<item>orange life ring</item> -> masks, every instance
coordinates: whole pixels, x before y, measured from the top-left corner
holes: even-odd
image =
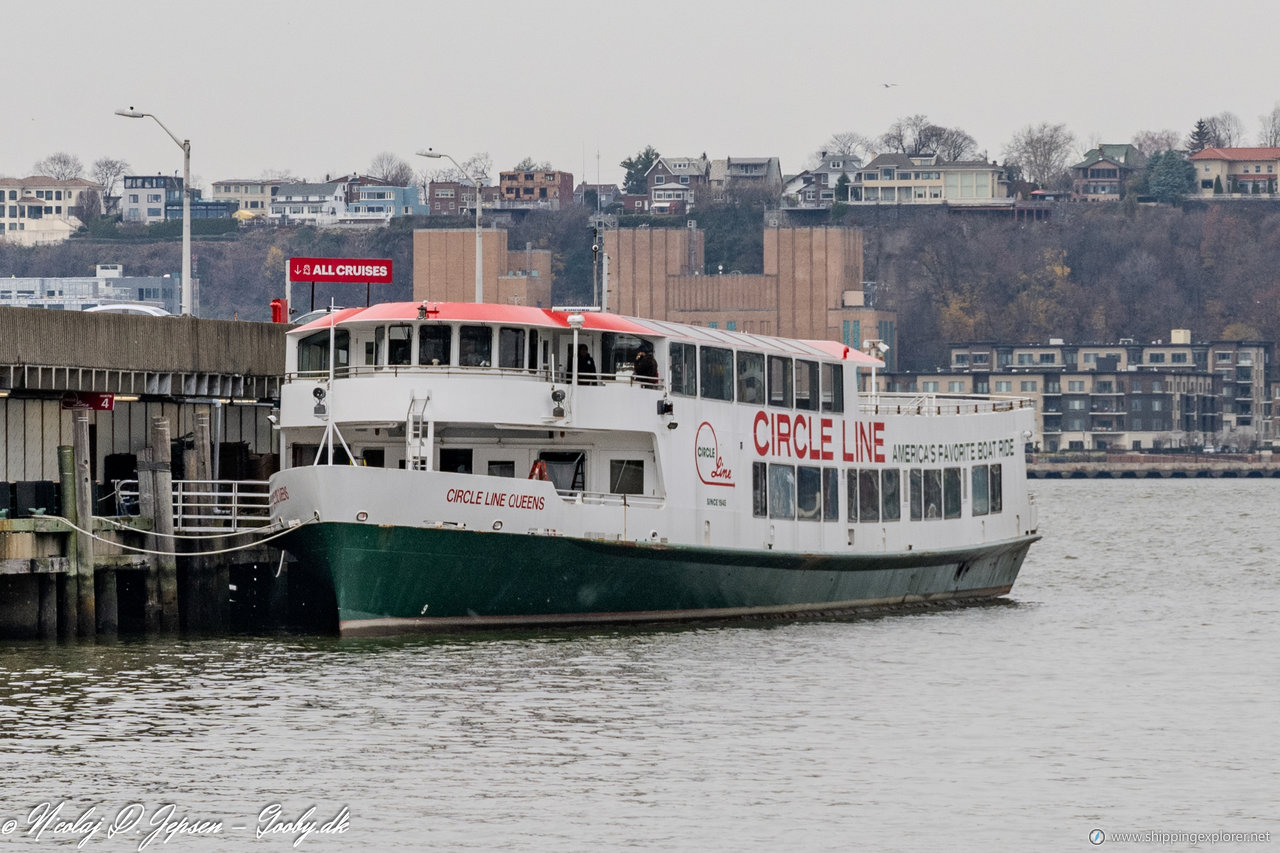
[[[531,479],[547,481],[549,478],[545,461],[539,459],[535,461],[527,478]]]

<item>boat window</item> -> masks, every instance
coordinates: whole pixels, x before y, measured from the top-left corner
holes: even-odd
[[[799,409],[816,411],[819,406],[819,367],[817,362],[802,360],[797,360],[795,364],[795,407]]]
[[[793,404],[793,383],[792,360],[786,357],[776,356],[768,356],[769,367],[768,380],[768,402],[770,406],[790,408]]]
[[[837,469],[824,468],[822,472],[823,516],[823,521],[839,521],[839,473]]]
[[[298,345],[298,369],[300,373],[327,372],[329,368],[330,330],[326,329],[314,333],[302,339]],[[336,330],[333,335],[333,347],[335,355],[335,372],[340,371],[344,374],[349,366],[349,332],[345,330]]]
[[[419,326],[419,347],[418,364],[423,365],[446,365],[450,364],[451,337],[452,327],[447,325],[439,324],[432,324]]]
[[[764,517],[768,516],[767,483],[766,464],[762,462],[752,462],[753,517]]]
[[[361,453],[361,464],[368,467],[385,467],[385,448],[364,448]]]
[[[860,522],[878,522],[880,509],[879,480],[879,471],[872,469],[859,471],[859,507],[858,514]]]
[[[649,345],[639,337],[609,332],[604,332],[602,336],[602,371],[606,374],[613,374],[624,373],[633,369],[637,354],[642,347]]]
[[[822,371],[822,411],[840,413],[844,411],[843,390],[843,365],[824,363],[821,365]]]
[[[886,522],[899,520],[901,508],[900,479],[900,471],[896,469],[886,469],[881,472],[882,511],[881,520]]]
[[[515,478],[515,462],[507,460],[495,460],[487,462],[487,472],[489,476]]]
[[[733,350],[705,346],[700,348],[700,379],[703,398],[733,401]]]
[[[610,461],[610,493],[617,494],[644,494],[644,460],[614,459]]]
[[[385,326],[377,326],[374,331],[374,340],[371,345],[366,342],[365,357],[365,365],[377,365],[381,360],[385,345]]]
[[[460,365],[486,367],[492,363],[492,329],[487,326],[461,326],[459,330],[460,340]]]
[[[585,453],[580,451],[544,451],[539,454],[539,461],[544,463],[548,477],[558,491],[583,491],[585,487]]]
[[[677,343],[671,343],[669,349],[670,361],[671,393],[685,396],[696,396],[697,392],[696,373],[696,346],[691,344]]]
[[[921,469],[910,469],[910,520],[917,521],[923,519],[923,482]]]
[[[412,327],[408,325],[392,325],[388,329],[387,365],[411,365]]]
[[[798,519],[820,521],[822,517],[821,492],[822,480],[820,467],[799,466],[797,470],[797,503]]]
[[[439,451],[439,468],[440,472],[469,474],[473,472],[473,450],[469,448],[450,448],[442,447]]]
[[[924,471],[924,512],[926,520],[941,519],[942,497],[942,471],[937,469],[929,469]]]
[[[536,329],[529,329],[529,342],[527,362],[527,368],[530,370],[537,370],[539,366],[538,360],[539,354],[539,341]]]
[[[503,368],[519,369],[525,365],[525,329],[506,327],[500,327],[498,331],[499,353],[498,367]]]
[[[1001,512],[1003,503],[1002,486],[1002,466],[999,464],[991,464],[989,472],[989,501],[990,511],[992,514]]]
[[[751,404],[763,405],[765,401],[764,384],[764,368],[765,362],[763,353],[749,352],[737,352],[737,397],[739,402]]]
[[[989,511],[988,492],[988,467],[984,465],[977,465],[972,468],[971,477],[972,513],[975,516],[987,515]]]
[[[793,467],[788,465],[770,464],[768,468],[769,482],[769,495],[768,500],[770,517],[776,519],[795,519],[795,471]]]
[[[961,514],[962,504],[962,473],[960,468],[946,468],[943,473],[944,493],[944,517],[948,519],[959,518]]]

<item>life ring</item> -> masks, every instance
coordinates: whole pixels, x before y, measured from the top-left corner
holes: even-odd
[[[550,479],[547,470],[545,461],[538,459],[532,466],[529,473],[528,478],[532,480],[541,480],[546,481]]]

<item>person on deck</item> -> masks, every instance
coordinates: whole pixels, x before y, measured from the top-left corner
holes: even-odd
[[[647,385],[656,385],[658,378],[658,366],[655,358],[649,348],[641,348],[637,353],[634,360],[634,375],[639,383]]]
[[[596,384],[596,365],[588,347],[585,343],[579,343],[576,360],[578,375],[578,384]]]

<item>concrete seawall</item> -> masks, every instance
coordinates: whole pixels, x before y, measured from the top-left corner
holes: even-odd
[[[1028,477],[1035,479],[1121,478],[1126,479],[1157,478],[1280,478],[1280,458],[1265,454],[1099,454],[1077,458],[1032,456],[1028,458]]]

